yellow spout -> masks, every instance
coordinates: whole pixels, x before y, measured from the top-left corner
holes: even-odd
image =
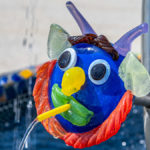
[[[66,111],[70,109],[71,105],[70,104],[67,104],[63,105],[52,110],[46,112],[37,116],[37,120],[40,122],[51,117]]]

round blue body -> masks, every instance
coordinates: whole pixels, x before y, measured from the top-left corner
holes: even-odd
[[[110,114],[116,107],[126,90],[125,91],[124,85],[122,81],[118,75],[118,69],[120,64],[124,58],[124,57],[120,55],[118,60],[114,61],[110,55],[108,53],[101,49],[93,45],[82,43],[71,47],[76,50],[77,56],[77,61],[76,66],[81,67],[84,71],[86,76],[86,80],[85,84],[80,91],[72,95],[76,100],[90,110],[94,112],[94,115],[89,123],[85,126],[77,126],[72,124],[68,121],[64,119],[61,115],[57,115],[56,117],[65,130],[71,132],[79,133],[86,132],[100,125],[107,119]],[[109,66],[110,64],[111,71],[110,75],[108,79],[104,84],[100,85],[96,85],[90,81],[89,77],[88,76],[88,69],[91,63],[97,59],[103,59],[108,62]],[[52,108],[54,108],[51,98],[52,87],[54,84],[58,84],[60,88],[61,86],[62,78],[64,73],[59,67],[57,63],[56,64],[49,82],[49,101]]]

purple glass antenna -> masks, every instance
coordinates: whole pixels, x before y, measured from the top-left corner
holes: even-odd
[[[81,31],[83,35],[88,34],[95,34],[96,36],[96,33],[95,32],[86,20],[81,14],[78,10],[74,5],[72,2],[68,1],[66,4],[67,7],[70,12],[76,21],[78,25],[79,26]]]
[[[147,33],[148,31],[148,24],[146,23],[144,23],[136,27],[122,36],[113,46],[118,52],[120,54],[124,56],[126,56],[126,55],[131,49],[131,45],[132,41],[136,39],[136,38],[142,34]]]

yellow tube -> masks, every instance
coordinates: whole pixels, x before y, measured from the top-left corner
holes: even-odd
[[[40,122],[46,119],[61,113],[66,111],[70,109],[71,105],[70,104],[66,104],[64,105],[63,105],[52,110],[46,112],[37,116],[37,120]]]

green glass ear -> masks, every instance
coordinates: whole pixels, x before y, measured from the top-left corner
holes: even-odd
[[[149,74],[143,65],[132,52],[129,52],[125,58],[122,62],[119,68],[119,74],[120,78],[124,81],[124,85],[126,89],[131,91],[135,96],[139,97],[146,96],[150,91],[150,78]]]
[[[63,28],[56,24],[52,24],[50,27],[50,30],[47,43],[48,53],[48,55],[50,59],[54,59],[58,58],[58,57],[61,53],[63,51],[67,48],[71,47],[72,46],[68,40],[69,35]]]

